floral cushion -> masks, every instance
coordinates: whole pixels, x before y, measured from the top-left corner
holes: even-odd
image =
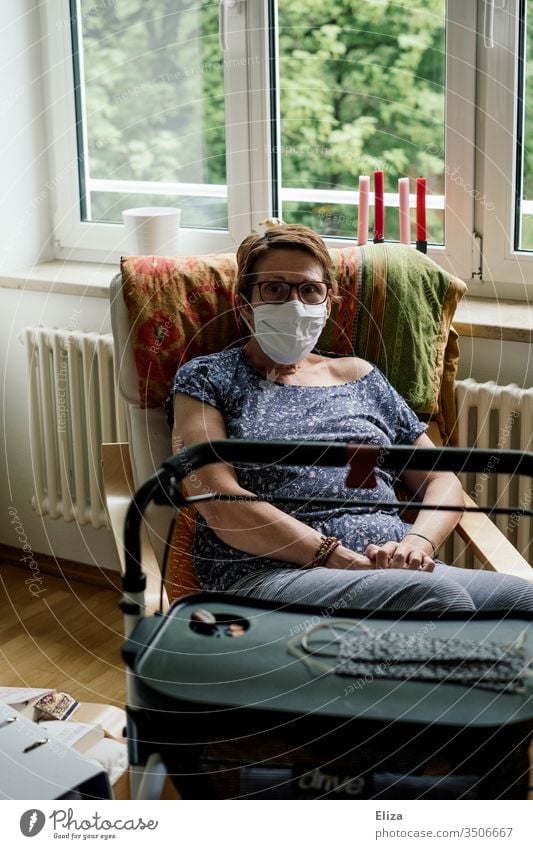
[[[238,327],[234,312],[233,289],[236,268],[235,257],[218,255],[210,257],[124,257],[121,262],[122,288],[130,319],[131,341],[134,352],[139,381],[139,394],[142,407],[158,407],[164,404],[175,373],[179,365],[199,355],[218,351],[238,338]]]
[[[337,272],[341,302],[337,303],[318,343],[320,349],[346,355],[354,353],[376,364],[420,417],[436,420],[444,440],[454,442],[455,408],[453,389],[458,360],[457,336],[451,325],[456,306],[466,289],[465,284],[447,273],[426,256],[408,246],[383,244],[349,248],[331,252]],[[199,355],[218,351],[241,342],[234,307],[233,285],[236,271],[235,255],[213,255],[201,257],[123,257],[121,265],[124,296],[130,318],[131,336],[138,374],[141,407],[163,406],[178,365]]]

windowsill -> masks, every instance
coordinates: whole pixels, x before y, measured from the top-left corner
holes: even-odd
[[[116,265],[112,265],[73,261],[53,260],[15,271],[0,273],[0,287],[36,292],[40,291],[55,294],[78,295],[108,299],[110,282],[120,269]]]
[[[103,298],[108,298],[110,281],[120,269],[114,265],[101,265],[90,263],[56,260],[35,265],[26,269],[0,274],[0,287],[32,291]],[[533,339],[533,305],[523,302],[507,300],[495,300],[469,297],[463,300],[458,306],[453,324],[460,336],[531,343]]]
[[[453,322],[454,327],[461,337],[472,337],[505,341],[525,342],[529,343],[533,342],[533,307],[531,303],[507,300],[497,300],[467,297],[458,306]]]

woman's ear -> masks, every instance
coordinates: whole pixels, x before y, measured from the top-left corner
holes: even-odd
[[[253,321],[253,309],[249,303],[245,295],[240,293],[236,296],[235,307],[239,320],[244,318],[247,328]]]

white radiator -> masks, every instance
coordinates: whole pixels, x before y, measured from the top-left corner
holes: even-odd
[[[523,389],[513,384],[501,386],[492,381],[481,384],[470,378],[456,383],[456,397],[458,416],[458,438],[460,447],[470,447],[527,450],[533,450],[533,389]],[[533,509],[533,480],[527,477],[498,474],[490,474],[491,469],[482,472],[462,475],[462,483],[467,493],[480,505],[491,505],[499,507],[518,507],[524,509]],[[493,517],[495,523],[528,561],[533,562],[533,523],[530,518],[512,514]]]
[[[108,525],[104,507],[101,463],[101,442],[127,441],[127,428],[124,402],[115,389],[113,365],[113,336],[41,327],[26,327],[21,336],[26,348],[28,365],[31,449],[34,485],[33,505],[39,514],[99,527]]]

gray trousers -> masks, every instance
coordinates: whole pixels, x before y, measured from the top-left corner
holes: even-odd
[[[324,568],[304,569],[281,568],[256,572],[237,581],[228,591],[240,595],[282,603],[303,603],[335,610],[348,607],[356,609],[433,612],[467,612],[477,610],[509,610],[533,612],[533,583],[521,578],[483,570],[469,570],[437,563],[432,573],[397,569],[349,571]]]

